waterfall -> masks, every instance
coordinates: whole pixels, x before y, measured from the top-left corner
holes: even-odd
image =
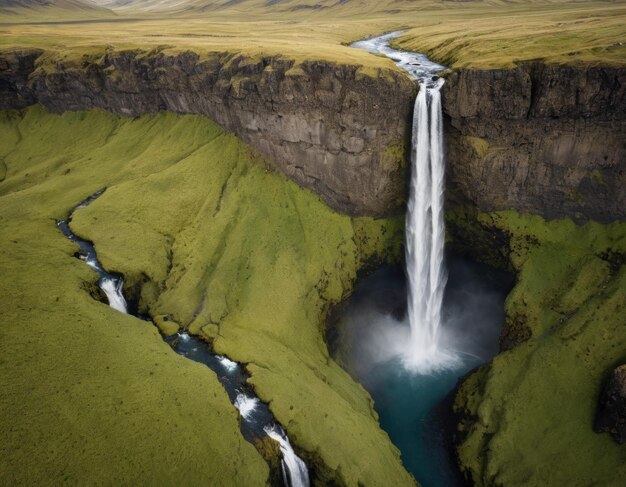
[[[121,278],[109,277],[102,277],[99,284],[106,295],[109,302],[110,307],[123,313],[127,313],[127,304],[122,293],[123,285],[123,281]],[[97,264],[91,265],[92,268]],[[86,261],[89,265],[89,260]]]
[[[288,438],[283,430],[277,425],[265,428],[265,431],[269,437],[275,440],[280,444],[280,448],[282,455],[282,460],[281,464],[284,481],[287,487],[309,487],[309,480],[308,471],[306,465],[296,454],[291,446]]]
[[[441,98],[440,90],[444,83],[443,79],[439,78],[434,81],[421,78],[419,91],[415,104],[413,118],[413,131],[411,157],[412,169],[406,224],[406,260],[408,283],[408,315],[410,327],[410,344],[406,356],[408,364],[414,368],[426,371],[444,366],[452,357],[439,349],[439,333],[441,326],[443,297],[447,277],[444,265],[444,251],[445,233],[443,203],[445,162],[444,157]]]
[[[447,278],[444,265],[444,251],[445,233],[443,203],[445,162],[444,157],[441,92],[445,80],[437,75],[445,67],[429,60],[424,54],[397,50],[390,46],[388,42],[404,33],[399,31],[355,42],[352,46],[389,57],[419,83],[419,92],[414,105],[411,159],[412,166],[409,198],[406,221],[406,266],[408,286],[408,318],[410,326],[410,338],[398,346],[406,367],[421,373],[425,373],[458,365],[459,359],[455,352],[444,347],[441,342],[442,308],[444,292]]]

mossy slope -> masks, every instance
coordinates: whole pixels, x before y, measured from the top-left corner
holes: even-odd
[[[626,476],[626,451],[614,443],[608,435],[598,435],[592,431],[597,400],[604,377],[616,365],[626,360],[626,272],[624,257],[626,250],[626,224],[601,225],[591,222],[581,225],[565,220],[547,222],[538,217],[508,212],[477,215],[476,227],[508,234],[510,262],[518,274],[517,284],[506,302],[507,318],[503,340],[511,350],[503,353],[464,382],[457,396],[455,408],[464,418],[459,435],[463,438],[458,450],[462,465],[477,485],[573,485],[619,485]],[[458,215],[451,222],[459,222]]]
[[[140,307],[170,326],[175,323],[213,340],[216,350],[249,364],[251,382],[289,432],[291,438],[312,465],[318,478],[330,478],[348,485],[409,485],[414,482],[401,466],[398,453],[377,423],[368,394],[328,357],[320,326],[330,303],[340,300],[350,288],[358,270],[366,260],[385,258],[399,253],[402,219],[383,221],[349,218],[335,214],[310,193],[272,172],[234,137],[202,117],[162,114],[129,120],[96,111],[55,116],[34,107],[8,123],[8,139],[17,127],[23,138],[7,159],[7,179],[0,187],[3,200],[29,191],[43,202],[41,228],[49,224],[51,236],[36,240],[46,247],[53,238],[65,251],[49,269],[49,275],[59,275],[65,267],[77,267],[75,285],[95,280],[90,271],[68,257],[73,247],[57,235],[51,218],[60,218],[81,198],[106,185],[109,189],[89,207],[74,214],[74,232],[94,241],[105,268],[125,273],[128,290],[140,297]],[[63,292],[65,299],[81,300],[122,322],[133,319],[118,316],[79,290]],[[26,283],[33,278],[33,264],[23,262]],[[197,444],[184,447],[187,455],[199,455]],[[204,435],[211,448],[220,448],[220,441]],[[253,467],[258,456],[236,459]],[[55,311],[71,323],[73,316],[62,309]],[[129,351],[147,346],[139,341],[127,346]],[[179,367],[196,371],[195,366],[182,363]],[[142,353],[135,353],[133,361],[142,362]],[[127,361],[111,353],[117,364]],[[155,331],[147,327],[148,333],[158,342]],[[92,319],[93,326],[102,326],[102,320]],[[132,379],[124,378],[129,387],[136,387]],[[178,383],[193,391],[197,385]],[[252,485],[233,476],[240,485]],[[22,211],[30,205],[21,200]],[[31,312],[39,313],[36,302]],[[33,298],[43,290],[33,290]],[[256,478],[267,478],[265,471]]]
[[[264,485],[268,476],[267,464],[239,432],[237,415],[212,371],[178,356],[169,349],[152,325],[115,311],[89,296],[95,288],[96,274],[73,256],[77,249],[56,228],[55,219],[65,218],[71,207],[96,190],[159,169],[159,159],[148,160],[141,168],[130,168],[120,155],[123,144],[114,134],[139,125],[99,112],[53,116],[35,107],[22,116],[11,112],[0,114],[0,150],[7,168],[6,180],[0,184],[0,229],[2,243],[0,253],[0,358],[0,412],[0,483],[4,485],[119,484],[148,485]],[[111,157],[98,157],[91,152],[96,148],[108,147]]]

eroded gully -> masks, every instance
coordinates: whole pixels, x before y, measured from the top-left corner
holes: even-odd
[[[279,443],[281,455],[281,476],[285,487],[309,487],[309,476],[307,466],[295,452],[284,429],[276,420],[267,406],[255,394],[253,389],[247,382],[249,376],[242,365],[224,356],[213,353],[208,343],[184,331],[180,331],[174,335],[167,337],[162,335],[164,339],[177,354],[202,364],[214,371],[232,403],[238,411],[241,419],[240,430],[245,439],[256,446],[256,441],[268,436]],[[71,211],[66,220],[57,221],[57,224],[62,233],[80,248],[76,256],[96,271],[99,277],[98,285],[106,295],[110,307],[118,311],[145,321],[150,321],[148,317],[129,313],[128,306],[123,293],[123,275],[105,270],[99,260],[93,243],[78,237],[72,232],[70,225],[74,212],[87,206],[105,192],[104,188],[85,199]]]

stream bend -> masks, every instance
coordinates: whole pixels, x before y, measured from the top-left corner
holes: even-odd
[[[239,411],[241,432],[245,439],[254,445],[260,438],[269,437],[280,444],[282,477],[285,487],[309,487],[309,474],[306,464],[295,452],[284,429],[276,420],[267,406],[255,394],[253,389],[247,382],[249,376],[242,365],[224,356],[213,353],[209,345],[203,340],[184,331],[181,331],[172,336],[163,338],[178,354],[196,362],[201,363],[213,370],[224,388],[231,402]],[[94,244],[75,235],[69,226],[74,212],[87,206],[105,192],[106,187],[85,199],[70,212],[66,220],[57,221],[57,226],[66,237],[77,245],[80,250],[76,255],[99,274],[98,284],[106,296],[110,307],[122,313],[129,314],[127,303],[123,295],[123,275],[106,271],[98,259]],[[145,321],[151,321],[147,317],[136,314],[130,314]]]

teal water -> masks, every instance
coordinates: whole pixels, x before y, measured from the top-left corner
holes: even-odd
[[[436,407],[454,388],[459,377],[472,368],[471,364],[459,369],[445,371],[425,376],[416,376],[405,371],[400,362],[396,360],[375,367],[367,379],[362,382],[373,396],[382,427],[389,435],[392,441],[401,451],[404,465],[424,487],[443,487],[463,485],[447,447],[444,426],[436,415]]]
[[[451,453],[449,428],[451,420],[450,401],[444,401],[454,390],[458,380],[474,368],[490,360],[498,351],[498,338],[504,318],[504,301],[512,285],[512,276],[458,256],[448,256],[447,263],[449,275],[444,301],[444,333],[447,347],[461,359],[455,368],[424,375],[407,371],[399,358],[386,353],[393,345],[393,340],[402,338],[406,323],[406,286],[403,270],[386,267],[381,269],[361,282],[345,307],[334,318],[335,335],[330,350],[348,350],[347,357],[351,372],[373,396],[381,425],[401,452],[403,463],[423,487],[446,487],[463,486],[464,482]]]

